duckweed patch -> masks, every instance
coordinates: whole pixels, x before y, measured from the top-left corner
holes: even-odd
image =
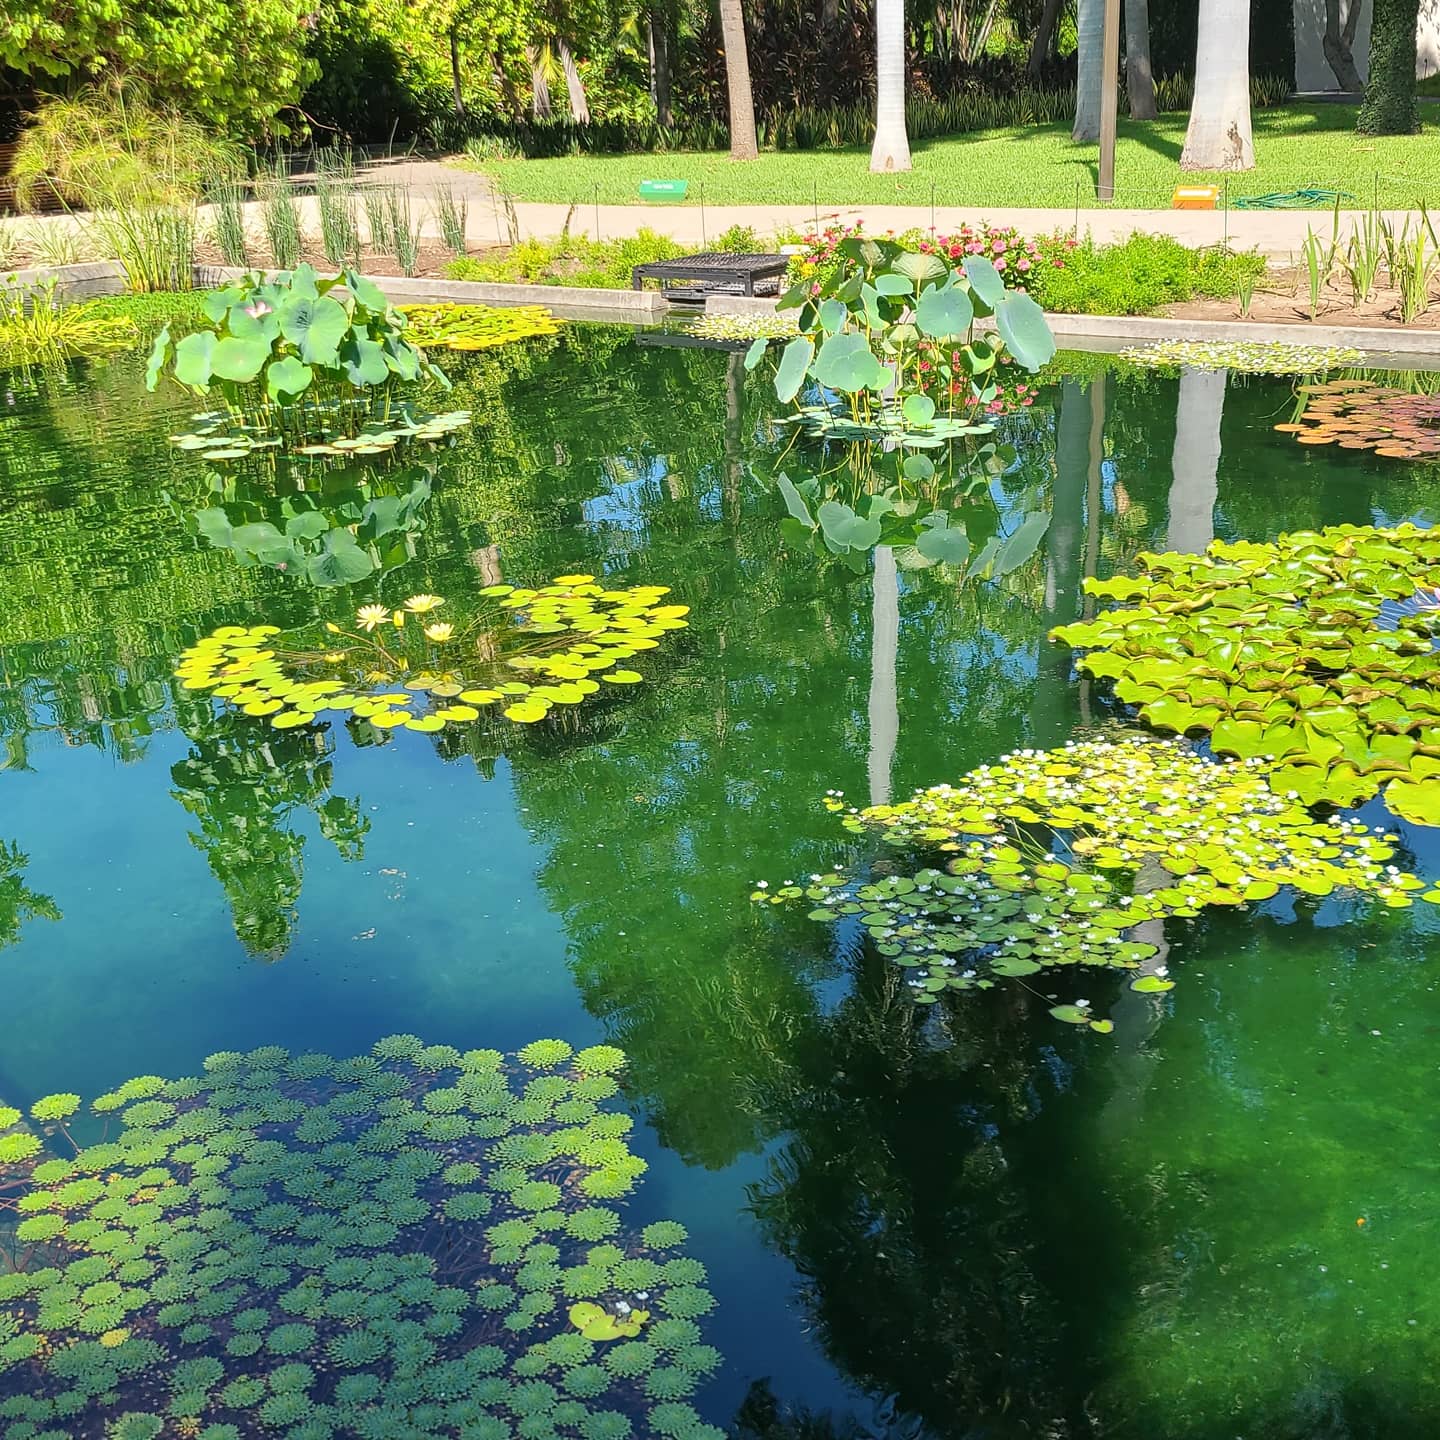
[[[1153,726],[1182,733],[1207,732],[1217,753],[1264,760],[1273,787],[1305,804],[1355,805],[1383,792],[1393,812],[1418,824],[1440,824],[1440,656],[1434,640],[1440,609],[1440,534],[1407,525],[1392,529],[1348,526],[1283,535],[1275,543],[1217,542],[1204,554],[1141,554],[1139,579],[1085,580],[1087,593],[1123,603],[1093,620],[1056,628],[1054,638],[1086,650],[1079,665],[1092,676],[1114,682],[1114,694]]]
[[[695,1322],[713,1307],[700,1263],[675,1254],[686,1233],[675,1221],[631,1227],[616,1207],[647,1168],[625,1143],[630,1117],[608,1108],[625,1055],[612,1047],[540,1042],[517,1055],[425,1045],[417,1036],[393,1035],[353,1059],[291,1054],[278,1047],[211,1056],[196,1078],[137,1077],[91,1103],[122,1128],[70,1157],[31,1161],[28,1186],[16,1203],[15,1268],[0,1276],[0,1423],[8,1440],[71,1432],[144,1437],[173,1432],[234,1440],[263,1436],[525,1436],[528,1440],[665,1435],[677,1440],[721,1440],[687,1402],[720,1361]],[[51,1096],[31,1113],[59,1139],[79,1097]]]
[[[475,351],[558,333],[563,323],[543,306],[494,307],[478,304],[439,303],[404,307],[405,339],[422,348],[445,348],[456,351]]]
[[[416,594],[394,609],[376,603],[360,607],[354,632],[332,623],[287,635],[274,626],[224,626],[185,651],[175,673],[186,689],[205,690],[281,730],[306,725],[328,710],[361,718],[380,730],[401,727],[432,733],[495,713],[525,725],[581,704],[604,688],[639,684],[644,676],[624,663],[657,646],[669,631],[685,628],[689,606],[659,604],[669,589],[661,585],[609,590],[589,575],[567,575],[538,590],[497,583],[477,592],[486,603],[468,617],[441,619],[444,597]]]
[[[724,341],[752,341],[790,338],[798,334],[798,326],[793,312],[748,314],[707,314],[694,321],[688,332],[698,337]]]
[[[1367,359],[1366,353],[1354,347],[1307,344],[1300,345],[1276,341],[1239,341],[1231,342],[1170,340],[1122,350],[1120,358],[1143,367],[1156,369],[1187,368],[1202,370],[1226,370],[1246,374],[1295,375],[1315,375],[1339,368],[1365,364]]]
[[[808,884],[759,885],[750,898],[761,903],[809,902],[811,919],[828,922],[852,916],[868,931],[879,952],[910,972],[908,983],[917,1002],[932,1003],[946,990],[990,989],[1000,978],[1020,981],[1050,966],[1084,966],[1133,971],[1157,954],[1157,947],[1132,935],[1141,922],[1196,914],[1210,905],[1236,906],[1265,901],[1287,887],[1311,896],[1364,895],[1394,907],[1407,907],[1424,883],[1390,865],[1395,837],[1344,819],[1317,820],[1303,805],[1270,789],[1259,761],[1214,763],[1181,743],[1131,733],[1079,742],[1051,751],[1021,750],[971,772],[959,783],[919,791],[907,802],[856,809],[835,793],[824,802],[855,835],[873,834],[904,853],[950,855],[946,862],[862,878],[813,874]],[[1108,1033],[1112,1022],[1092,1018],[1087,1000],[1052,1008],[1055,1018]],[[1174,986],[1162,969],[1136,977],[1132,989],[1161,993]],[[1423,896],[1440,902],[1440,889]]]

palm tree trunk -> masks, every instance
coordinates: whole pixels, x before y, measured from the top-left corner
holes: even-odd
[[[1027,75],[1031,80],[1038,79],[1050,54],[1062,6],[1062,0],[1046,0],[1030,51],[1026,68]]]
[[[453,104],[455,115],[462,117],[466,114],[463,93],[459,42],[457,32],[452,29],[449,34],[449,46],[453,92]]]
[[[1353,94],[1362,92],[1364,86],[1353,58],[1353,49],[1361,8],[1361,0],[1349,0],[1342,26],[1341,7],[1345,0],[1326,0],[1326,26],[1322,41],[1322,50],[1341,90]]]
[[[1218,491],[1218,467],[1221,451],[1221,425],[1227,380],[1227,371],[1199,371],[1187,368],[1182,371],[1179,384],[1168,513],[1168,550],[1201,555],[1215,538],[1214,512]]]
[[[526,46],[526,57],[531,67],[532,87],[532,115],[535,120],[549,120],[552,116],[552,108],[544,57],[540,49],[535,46]]]
[[[1243,171],[1254,167],[1250,106],[1249,69],[1250,0],[1207,0],[1200,6],[1194,96],[1180,166],[1185,170]]]
[[[566,86],[571,118],[575,124],[589,123],[590,115],[583,83],[572,51],[564,38],[558,38],[557,44]]]
[[[905,29],[904,0],[876,0],[875,9],[877,42],[876,99],[876,126],[869,169],[879,172],[909,171],[911,167],[905,112]]]
[[[751,86],[743,10],[740,0],[719,0],[719,13],[727,77],[730,138],[730,156],[732,160],[750,160],[758,156],[753,98]]]
[[[647,22],[651,77],[651,92],[659,124],[665,127],[673,126],[672,73],[670,38],[670,17],[667,3],[651,5]]]
[[[1078,142],[1091,142],[1099,139],[1101,78],[1103,58],[1103,28],[1105,0],[1077,0],[1077,83],[1075,121],[1072,130],[1072,139]]]
[[[893,764],[899,728],[897,675],[899,578],[893,547],[879,544],[874,551],[874,569],[872,579],[872,667],[868,706],[869,749],[868,770],[870,805],[889,804]]]
[[[1126,85],[1130,117],[1139,120],[1155,120],[1158,114],[1151,63],[1148,0],[1124,0],[1126,65]]]
[[[1365,134],[1396,135],[1413,133],[1420,126],[1416,98],[1417,33],[1420,0],[1374,0],[1370,40],[1369,67],[1365,98],[1358,117],[1357,130]]]

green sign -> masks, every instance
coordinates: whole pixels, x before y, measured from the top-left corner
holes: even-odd
[[[688,189],[688,180],[643,180],[639,187],[639,195],[642,200],[684,200]]]

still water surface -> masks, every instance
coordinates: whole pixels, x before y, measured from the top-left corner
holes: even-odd
[[[791,1418],[963,1437],[1292,1440],[1432,1436],[1440,1429],[1440,1253],[1437,1232],[1440,951],[1431,907],[1367,917],[1331,901],[1170,924],[1174,992],[1156,1000],[1095,977],[1090,1000],[1118,1023],[1108,1040],[1057,1025],[1012,987],[917,1016],[885,961],[823,927],[750,907],[752,881],[811,872],[839,856],[839,830],[816,802],[830,788],[878,800],[959,775],[1017,746],[1057,744],[1103,714],[1045,632],[1078,613],[1080,576],[1127,571],[1139,551],[1344,522],[1390,523],[1440,514],[1440,476],[1430,467],[1299,445],[1270,429],[1295,403],[1287,383],[1109,374],[1088,356],[1008,428],[1022,459],[992,486],[994,524],[1046,509],[1052,522],[1035,557],[1001,584],[961,590],[935,573],[857,575],[786,546],[773,478],[821,463],[771,435],[765,383],[723,352],[658,346],[625,329],[573,326],[558,339],[457,365],[457,397],[480,421],[458,445],[386,480],[390,493],[419,494],[418,525],[382,545],[385,572],[342,591],[251,564],[196,535],[194,513],[212,503],[203,469],[165,443],[190,407],[144,393],[138,366],[124,361],[9,385],[0,419],[0,835],[0,943],[9,999],[0,1015],[0,1098],[19,1106],[57,1089],[93,1096],[136,1073],[195,1074],[207,1053],[273,1044],[346,1056],[400,1030],[440,1043],[513,1049],[543,1034],[624,1047],[639,1150],[651,1164],[634,1210],[684,1221],[720,1304],[707,1329],[728,1364],[697,1402],[708,1420],[770,1433],[768,1396]],[[655,679],[566,739],[527,733],[453,748],[410,733],[362,746],[338,723],[314,737],[221,717],[169,679],[177,651],[222,623],[298,622],[425,590],[447,596],[576,570],[673,587],[693,623]],[[1440,875],[1434,832],[1406,832],[1414,869]]]

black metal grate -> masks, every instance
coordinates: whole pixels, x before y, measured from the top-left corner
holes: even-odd
[[[641,290],[648,279],[658,281],[667,299],[702,301],[708,294],[778,295],[789,258],[778,254],[734,254],[718,252],[705,252],[633,267],[632,288]]]

